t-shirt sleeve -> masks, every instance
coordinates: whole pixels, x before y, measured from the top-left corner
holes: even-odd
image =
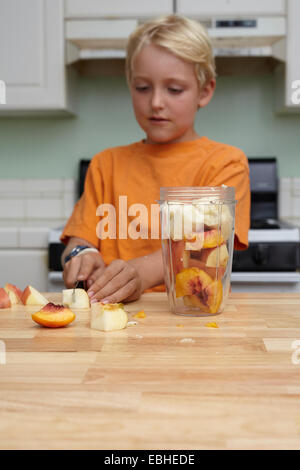
[[[66,245],[70,237],[78,237],[88,241],[100,250],[100,241],[97,235],[96,230],[99,218],[96,214],[97,207],[102,203],[103,197],[103,181],[101,171],[99,165],[99,157],[97,154],[90,162],[86,175],[84,187],[84,191],[81,197],[75,205],[72,213],[65,226],[60,239]]]
[[[226,185],[235,188],[235,195],[237,202],[235,216],[235,233],[234,248],[237,250],[244,250],[248,248],[248,231],[250,227],[250,207],[251,201],[250,184],[248,160],[244,153],[238,149],[233,149],[231,157],[224,158],[223,162],[214,173],[213,177],[209,184],[212,186],[217,186]]]

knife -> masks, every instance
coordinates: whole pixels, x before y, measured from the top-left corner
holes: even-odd
[[[75,302],[75,289],[79,288],[78,287],[78,285],[81,289],[82,287],[86,292],[87,290],[87,282],[86,280],[82,281],[77,280],[73,289],[72,296],[72,302]]]

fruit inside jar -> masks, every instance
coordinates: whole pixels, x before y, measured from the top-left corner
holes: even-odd
[[[162,237],[162,242],[166,287],[168,293],[170,308],[173,313],[191,316],[214,315],[222,312],[229,293],[234,234],[235,204],[235,190],[224,185],[220,187],[183,187],[161,188],[160,194]]]
[[[223,295],[224,291],[228,290],[228,277],[230,283],[230,271],[228,276],[228,267],[229,257],[228,242],[223,239],[217,229],[204,231],[199,238],[201,242],[199,247],[196,239],[176,240],[169,239],[171,258],[170,272],[172,280],[169,284],[174,287],[174,293],[173,300],[176,305],[174,309],[178,313],[187,315],[212,314],[216,314],[221,312],[223,307]]]

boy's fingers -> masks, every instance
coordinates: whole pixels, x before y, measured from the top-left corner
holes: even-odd
[[[87,280],[98,266],[99,266],[99,256],[94,254],[95,253],[86,253],[88,254],[84,254],[79,257],[77,257],[81,259],[80,270],[79,268],[77,279],[80,280]]]
[[[135,279],[131,279],[127,284],[118,290],[109,295],[105,295],[105,300],[103,297],[95,300],[95,301],[99,301],[104,300],[108,303],[116,303],[120,302],[129,297],[135,292],[136,288],[136,281]]]
[[[63,273],[63,279],[66,287],[70,288],[75,286],[73,285],[75,285],[80,267],[81,262],[79,257],[77,258],[75,257],[66,263]]]
[[[120,273],[115,276],[109,281],[100,289],[96,290],[94,290],[94,294],[91,296],[91,300],[97,299],[98,301],[105,298],[106,299],[113,294],[121,290],[132,280],[133,280],[133,276],[131,276],[129,270],[122,270]]]
[[[115,303],[120,302],[134,293],[136,289],[136,283],[135,279],[131,279],[130,281],[124,284],[120,288],[116,288],[113,283],[109,283],[103,290],[94,295],[92,299],[91,298],[91,303],[95,302],[104,301],[107,303]]]
[[[125,264],[123,261],[119,260],[115,260],[108,266],[107,266],[103,272],[88,289],[88,293],[91,297],[97,292],[98,292],[105,286],[117,275],[123,270]]]

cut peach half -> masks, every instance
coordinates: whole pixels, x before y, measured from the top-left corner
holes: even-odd
[[[11,302],[9,296],[6,291],[2,288],[0,288],[0,309],[9,308],[11,307]]]
[[[183,270],[178,274],[176,276],[176,297],[182,297],[186,295],[192,295],[196,293],[200,292],[205,289],[208,285],[212,283],[212,278],[204,271],[197,268],[189,268]]]
[[[21,299],[22,295],[22,291],[16,286],[12,284],[8,283],[6,283],[4,289],[8,295],[10,299],[12,305],[15,304],[22,304],[22,300]]]
[[[202,291],[193,295],[185,295],[183,299],[185,306],[196,307],[206,313],[213,314],[218,313],[222,301],[223,295],[223,289],[221,281],[214,281]]]
[[[73,322],[75,318],[75,314],[68,308],[62,305],[57,305],[50,302],[46,305],[39,311],[33,314],[32,315],[32,319],[37,323],[43,326],[51,328],[58,328],[63,327]]]

